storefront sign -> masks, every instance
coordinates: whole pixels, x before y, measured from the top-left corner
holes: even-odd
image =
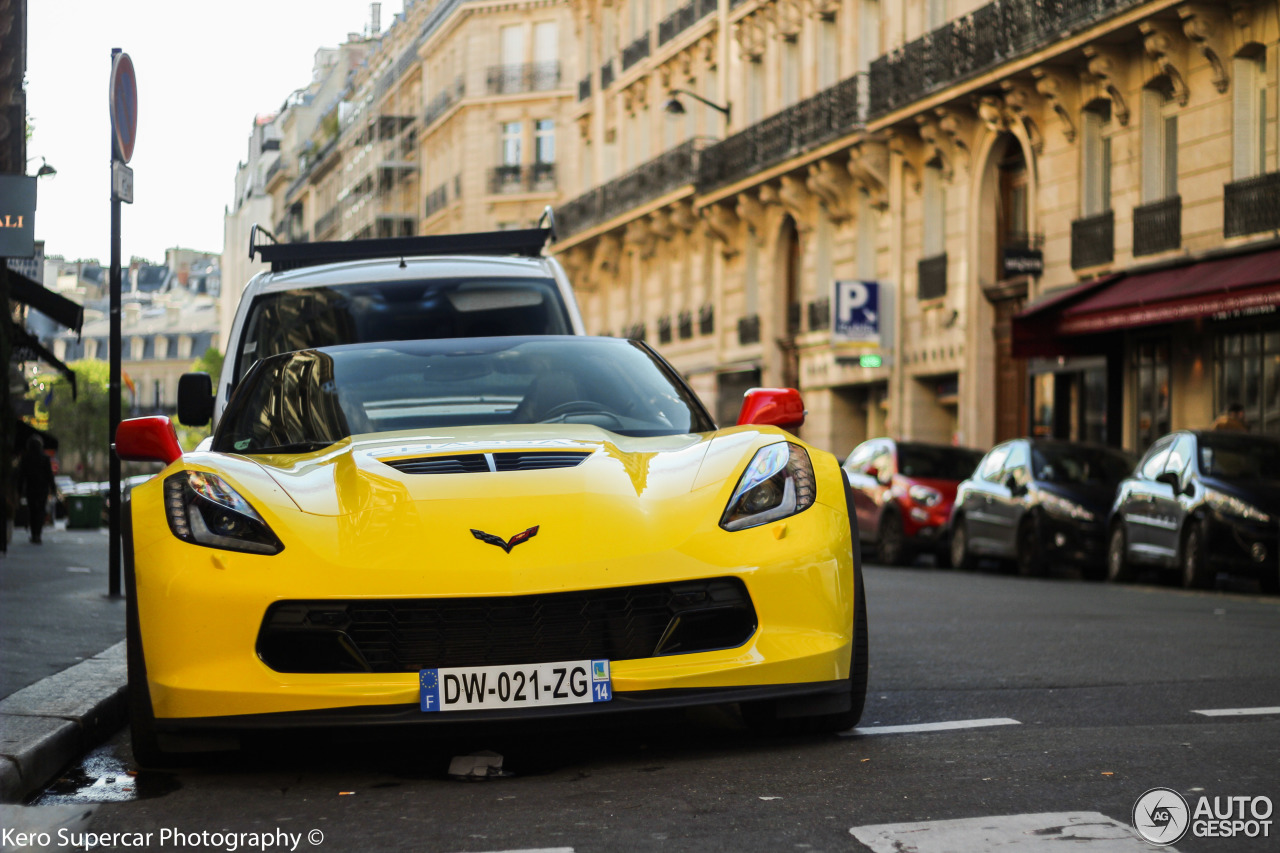
[[[20,175],[0,175],[0,257],[13,258],[32,258],[35,253],[34,229],[36,202],[36,178]]]
[[[1042,250],[1023,247],[1005,246],[1003,250],[1003,277],[1007,279],[1022,276],[1041,276],[1045,268]]]
[[[879,347],[881,343],[880,284],[875,281],[835,280],[832,317],[832,345],[864,346]]]

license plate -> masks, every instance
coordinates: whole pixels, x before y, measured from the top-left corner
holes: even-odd
[[[541,664],[427,669],[420,670],[420,707],[423,712],[496,709],[581,704],[612,701],[609,660],[584,660]]]

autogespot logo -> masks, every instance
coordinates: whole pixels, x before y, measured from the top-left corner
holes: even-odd
[[[1165,846],[1173,844],[1181,840],[1188,830],[1190,814],[1187,802],[1179,793],[1169,788],[1157,787],[1147,791],[1139,797],[1133,808],[1131,821],[1134,827],[1144,840],[1154,845]]]

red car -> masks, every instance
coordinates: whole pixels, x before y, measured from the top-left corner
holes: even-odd
[[[910,442],[898,442],[888,438],[870,439],[856,447],[842,465],[853,492],[861,543],[876,547],[877,562],[888,565],[908,565],[923,551],[933,551],[940,565],[949,565],[945,534],[958,483],[970,476],[983,456],[981,451],[944,445]]]

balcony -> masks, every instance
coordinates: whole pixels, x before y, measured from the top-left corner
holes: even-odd
[[[1166,199],[1134,208],[1133,235],[1133,252],[1135,256],[1143,256],[1176,249],[1181,246],[1181,196],[1173,196]]]
[[[458,76],[453,84],[440,93],[428,104],[424,116],[424,126],[430,125],[463,97],[465,93],[465,86],[464,77]]]
[[[555,90],[560,84],[561,70],[559,61],[547,61],[543,62],[489,66],[487,73],[487,93],[502,95]]]
[[[765,169],[815,146],[838,138],[861,126],[865,119],[867,76],[856,74],[831,87],[759,122],[707,149],[704,153],[699,167],[698,182],[700,191],[706,192]]]
[[[871,90],[870,115],[877,117],[917,101],[933,91],[950,86],[1052,44],[1126,10],[1142,4],[1146,0],[995,0],[872,62],[870,68]]]
[[[658,46],[664,45],[692,26],[697,21],[697,9],[699,0],[691,0],[687,4],[679,8],[660,22],[658,28]]]
[[[738,323],[738,344],[744,346],[760,343],[760,318],[758,314],[753,314],[739,318]]]
[[[600,69],[601,84],[600,82],[601,91],[608,89],[614,81],[615,77],[614,65],[613,58],[603,64]]]
[[[1224,186],[1224,236],[1229,238],[1264,232],[1280,230],[1280,171],[1237,181]]]
[[[447,204],[448,200],[448,195],[447,184],[442,184],[428,194],[425,202],[424,217],[428,218],[444,208]]]
[[[575,198],[556,210],[556,219],[561,235],[567,236],[603,222],[693,181],[697,174],[702,140],[691,139],[638,167],[625,175]]]
[[[1072,224],[1071,262],[1073,270],[1111,263],[1114,259],[1114,212],[1109,210],[1101,214],[1076,220]]]
[[[650,55],[650,34],[646,32],[623,49],[622,56],[622,70],[626,70]]]
[[[507,194],[555,191],[556,184],[555,163],[534,163],[526,165],[502,165],[491,170],[489,188],[490,193],[498,195]]]
[[[921,259],[918,263],[918,299],[925,300],[945,297],[947,290],[947,255],[945,253],[928,258]]]
[[[590,97],[592,91],[591,82],[591,75],[589,74],[581,79],[578,84],[578,100],[583,101]]]
[[[710,304],[705,304],[699,309],[698,322],[698,332],[702,335],[710,335],[714,333],[715,329],[715,313],[714,306]]]

